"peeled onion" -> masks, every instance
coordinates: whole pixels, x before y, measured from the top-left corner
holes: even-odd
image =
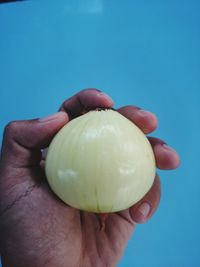
[[[117,112],[112,110],[102,110],[100,111],[91,111],[77,118],[72,120],[63,127],[54,138],[48,150],[45,167],[48,183],[57,196],[69,205],[77,209],[99,213],[116,212],[128,208],[140,200],[149,190],[153,183],[155,176],[155,158],[150,144],[148,140],[141,130],[134,124],[126,118]]]

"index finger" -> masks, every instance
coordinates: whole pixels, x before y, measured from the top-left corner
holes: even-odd
[[[97,108],[109,108],[113,107],[114,103],[112,99],[106,94],[97,89],[93,88],[90,88],[83,90],[73,96],[65,101],[64,101],[59,110],[60,111],[66,111],[70,119],[76,118],[77,117],[81,115],[90,110]]]

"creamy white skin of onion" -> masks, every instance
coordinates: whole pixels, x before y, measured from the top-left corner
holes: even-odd
[[[117,112],[112,110],[103,110],[99,111],[91,111],[79,117],[72,120],[63,127],[56,135],[51,143],[48,151],[45,165],[45,169],[48,182],[51,188],[59,198],[69,205],[77,209],[99,213],[106,213],[119,211],[128,208],[140,200],[150,189],[154,181],[156,168],[154,155],[150,143],[142,131],[134,124],[126,118]]]

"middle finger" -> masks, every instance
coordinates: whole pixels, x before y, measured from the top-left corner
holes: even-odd
[[[156,129],[158,123],[157,118],[154,114],[150,112],[139,108],[140,107],[132,106],[126,106],[119,108],[117,111],[128,119],[134,123],[146,134],[150,133]]]

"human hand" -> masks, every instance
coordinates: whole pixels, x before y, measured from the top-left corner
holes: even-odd
[[[114,102],[106,95],[95,89],[88,89],[80,92],[63,103],[58,113],[51,117],[27,121],[18,121],[10,123],[5,129],[2,148],[0,164],[0,249],[3,267],[68,267],[103,267],[107,266],[114,267],[121,257],[124,249],[136,223],[146,222],[154,213],[159,203],[160,197],[160,178],[156,176],[153,186],[143,199],[129,209],[117,213],[113,213],[108,216],[103,231],[99,230],[99,220],[96,214],[77,210],[63,203],[49,188],[42,165],[42,155],[41,150],[47,147],[56,133],[70,120],[89,110],[102,107],[111,108]],[[152,132],[157,126],[157,119],[153,114],[133,106],[127,106],[117,109],[120,113],[135,123],[146,134]],[[149,140],[153,148],[158,168],[163,169],[173,169],[177,167],[180,161],[176,152],[164,144],[162,140],[150,136]]]

